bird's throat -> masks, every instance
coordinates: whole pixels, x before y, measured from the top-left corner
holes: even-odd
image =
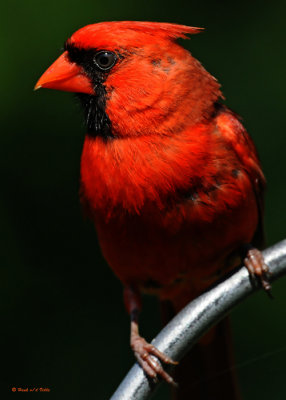
[[[111,122],[106,112],[105,107],[106,102],[105,97],[106,94],[103,86],[98,86],[96,91],[97,95],[90,95],[78,93],[77,96],[79,99],[83,108],[86,127],[87,129],[87,135],[94,137],[100,136],[104,138],[114,137],[113,136],[111,128]]]

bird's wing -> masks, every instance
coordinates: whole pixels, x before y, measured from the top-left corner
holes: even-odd
[[[266,186],[266,181],[262,171],[260,161],[253,141],[240,121],[240,117],[226,107],[225,106],[221,106],[217,115],[216,120],[217,127],[228,143],[232,147],[248,175],[255,194],[259,215],[259,222],[252,241],[252,244],[260,248],[264,246],[264,233],[263,222],[264,200],[264,194]]]

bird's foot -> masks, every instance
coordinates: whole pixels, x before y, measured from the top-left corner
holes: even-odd
[[[271,286],[268,277],[270,274],[269,269],[267,265],[264,260],[264,258],[262,254],[258,249],[254,248],[250,248],[247,252],[246,256],[244,260],[244,263],[252,279],[258,278],[263,288],[267,293],[270,297],[272,297],[271,290]]]
[[[148,377],[152,378],[156,382],[159,376],[168,383],[176,387],[176,384],[172,377],[165,371],[159,362],[158,359],[166,364],[176,365],[179,363],[174,361],[151,344],[147,343],[145,339],[138,335],[137,335],[131,339],[131,347],[138,362]],[[157,357],[158,360],[154,358]]]

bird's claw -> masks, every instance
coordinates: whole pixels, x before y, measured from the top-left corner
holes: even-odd
[[[174,365],[178,364],[151,344],[147,343],[145,339],[140,336],[137,336],[131,340],[131,346],[134,352],[134,354],[139,364],[143,369],[147,376],[153,379],[154,382],[157,382],[159,376],[168,383],[176,387],[176,384],[172,377],[165,371],[159,361],[160,360],[166,364],[170,364]]]
[[[267,265],[264,260],[264,258],[262,254],[259,250],[255,248],[250,248],[252,249],[249,249],[246,256],[244,260],[244,263],[250,275],[253,279],[258,278],[263,288],[267,293],[270,297],[272,297],[271,290],[271,285],[268,278],[271,274]]]

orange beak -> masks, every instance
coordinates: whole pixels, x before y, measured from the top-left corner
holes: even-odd
[[[65,51],[44,73],[40,78],[36,84],[34,90],[42,88],[47,88],[78,93],[95,94],[90,80],[84,73],[83,69],[75,63],[70,62],[67,55],[67,51]]]

